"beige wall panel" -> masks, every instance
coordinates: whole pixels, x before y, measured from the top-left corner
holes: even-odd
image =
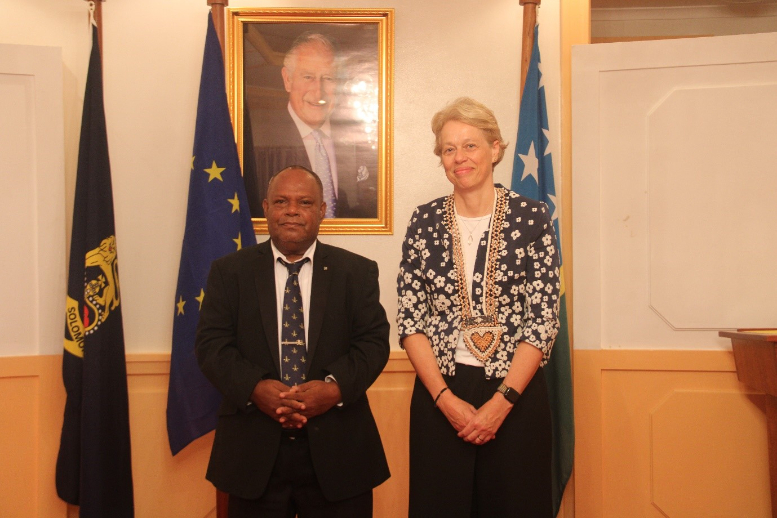
[[[57,498],[55,487],[55,467],[64,406],[64,389],[61,378],[61,356],[0,357],[0,399],[3,403],[0,419],[0,516],[26,518],[53,518],[65,516],[66,504]]]
[[[408,469],[409,453],[408,449],[409,427],[409,409],[415,375],[411,365],[402,352],[393,352],[388,366],[368,392],[371,407],[375,416],[389,463],[391,478],[374,491],[374,511],[376,517],[395,518],[407,516],[409,473]]]
[[[189,445],[174,458],[171,453],[168,442],[166,424],[166,411],[169,376],[169,362],[157,355],[134,355],[128,363],[128,387],[130,402],[130,416],[136,517],[157,516],[163,510],[167,518],[199,518],[208,516],[215,508],[215,489],[205,478],[205,470],[210,452],[213,434],[208,434]]]
[[[768,460],[765,415],[737,382],[735,373],[635,371],[605,371],[602,376],[603,412],[604,476],[603,480],[604,510],[606,516],[670,516],[682,517],[737,516],[746,517],[769,516]]]
[[[61,374],[62,356],[30,356],[22,357],[0,358],[0,399],[4,402],[0,417],[0,516],[12,518],[77,518],[78,507],[68,506],[57,497],[54,481],[55,465],[58,451],[65,397]],[[162,516],[166,518],[215,518],[216,489],[204,478],[213,438],[213,432],[195,441],[173,458],[169,450],[166,427],[166,406],[169,371],[169,354],[136,354],[127,357],[128,383],[136,516],[140,518]],[[369,391],[369,397],[389,461],[392,477],[375,491],[375,518],[398,518],[407,514],[409,406],[415,373],[404,352],[394,351],[384,372]]]
[[[706,517],[717,515],[732,516],[769,516],[768,449],[764,411],[764,396],[739,391],[734,374],[725,373],[703,374],[689,377],[682,373],[669,375],[668,384],[674,387],[664,400],[651,411],[651,437],[652,505],[669,516]]]
[[[732,353],[720,351],[577,351],[575,360],[577,450],[576,455],[576,517],[620,517],[627,516],[700,518],[714,516],[753,518],[770,516],[768,458],[763,396],[753,393],[737,381]]]
[[[10,518],[25,518],[39,516],[37,509],[36,489],[38,454],[37,442],[38,426],[37,419],[38,411],[39,389],[37,376],[0,378],[0,398],[3,402],[3,410],[0,414],[0,457],[3,463],[0,473],[0,515]]]

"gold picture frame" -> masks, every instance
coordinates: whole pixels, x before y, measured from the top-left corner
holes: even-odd
[[[320,227],[320,234],[393,234],[393,9],[229,8],[227,12],[227,36],[226,41],[228,96],[238,150],[252,213],[255,233],[267,233],[267,222],[260,206],[269,176],[287,165],[310,165],[316,144],[302,141],[300,123],[316,118],[322,130],[329,130],[329,148],[335,155],[331,171],[337,198],[335,217],[325,218]],[[294,76],[294,65],[284,66],[286,53],[301,34],[323,35],[333,52],[328,62],[333,74],[317,72],[305,76],[305,81],[320,82],[315,94],[302,85],[303,65]],[[305,105],[313,97],[324,107]],[[319,113],[305,118],[306,110]],[[307,127],[309,142],[314,133]],[[304,58],[294,56],[304,64]]]

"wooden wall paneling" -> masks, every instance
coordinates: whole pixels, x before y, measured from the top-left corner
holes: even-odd
[[[378,425],[391,472],[391,478],[374,491],[374,514],[376,518],[396,518],[407,516],[408,504],[409,470],[409,453],[408,449],[409,433],[409,410],[415,373],[404,352],[395,350],[391,355],[389,362],[383,373],[368,391],[369,400]]]
[[[602,518],[602,454],[604,446],[602,442],[602,408],[601,367],[602,356],[599,351],[588,351],[574,350],[573,376],[574,396],[575,430],[576,435],[574,471],[575,481],[575,518]]]
[[[62,355],[0,357],[0,397],[4,403],[0,416],[0,515],[4,518],[78,518],[78,507],[67,505],[57,497],[54,480],[65,399],[65,393],[61,375]],[[133,354],[127,356],[127,365],[136,517],[163,516],[167,518],[216,518],[215,488],[204,478],[214,433],[205,434],[173,458],[169,450],[166,427],[166,407],[170,357],[165,354]],[[394,351],[385,370],[368,393],[389,460],[392,477],[375,491],[375,518],[397,518],[407,514],[409,408],[414,372],[403,351]]]
[[[213,433],[208,434],[192,443],[173,458],[169,448],[166,425],[166,411],[170,361],[169,355],[151,354],[136,354],[128,356],[128,384],[136,517],[163,516],[170,518],[202,518],[215,515],[215,488],[204,478],[213,438]]]
[[[753,518],[770,516],[767,444],[763,395],[753,393],[737,380],[732,354],[727,351],[577,351],[575,368],[578,445],[576,460],[577,478],[577,511],[582,517],[663,516],[703,517],[718,516]]]
[[[36,482],[39,454],[38,441],[29,439],[36,439],[37,435],[40,393],[39,378],[33,374],[11,377],[3,377],[0,381],[0,397],[4,402],[3,411],[0,415],[0,434],[4,439],[0,444],[0,456],[3,460],[3,468],[0,472],[0,487],[2,515],[11,518],[24,518],[38,515],[37,486]]]
[[[2,464],[0,471],[0,516],[12,518],[53,518],[66,516],[66,504],[57,497],[54,484],[56,459],[58,451],[64,404],[64,389],[61,379],[61,356],[0,357],[0,398],[3,402],[3,409],[0,413],[0,457]]]

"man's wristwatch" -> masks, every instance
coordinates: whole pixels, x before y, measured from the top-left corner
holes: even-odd
[[[501,393],[512,405],[516,404],[521,394],[516,390],[502,383],[497,387],[497,392]]]

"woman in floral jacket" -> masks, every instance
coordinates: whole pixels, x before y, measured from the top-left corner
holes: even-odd
[[[558,249],[547,205],[521,196],[493,183],[493,167],[501,161],[506,147],[492,111],[475,100],[461,97],[436,114],[431,122],[436,139],[435,148],[454,193],[418,207],[411,218],[404,241],[398,281],[398,324],[401,343],[417,373],[411,406],[410,439],[410,517],[548,517],[552,516],[551,488],[551,419],[542,367],[546,364],[559,327],[558,310],[560,286]]]

